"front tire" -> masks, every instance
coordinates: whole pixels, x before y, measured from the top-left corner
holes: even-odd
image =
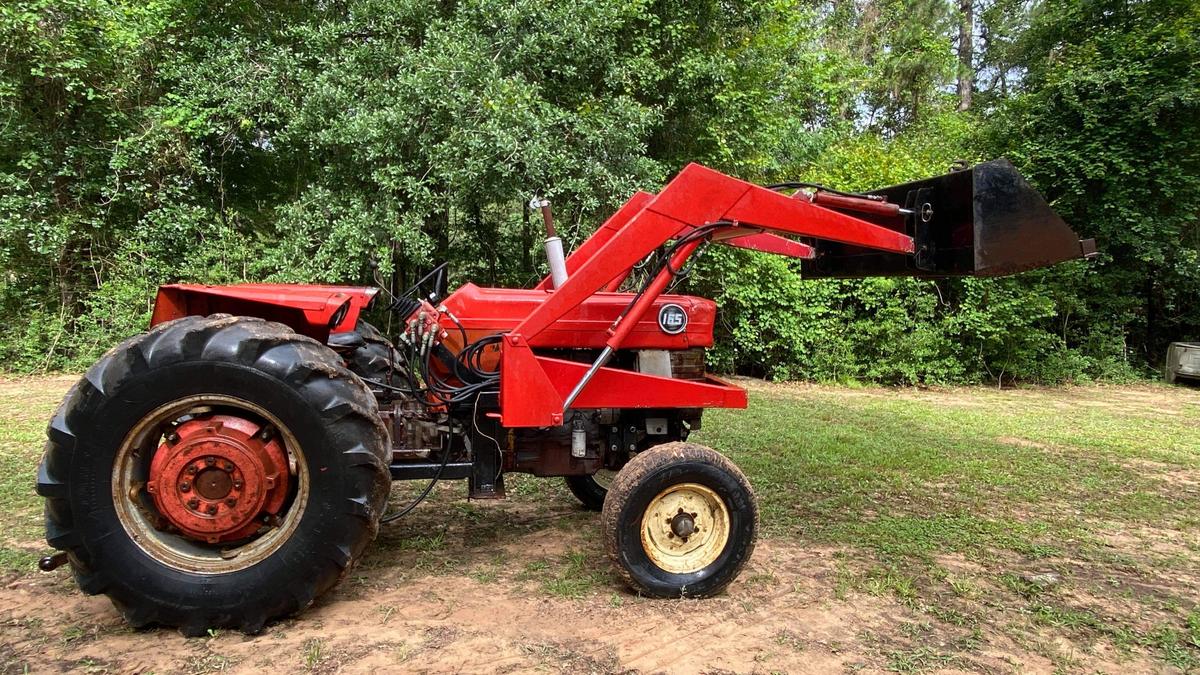
[[[180,627],[186,635],[200,635],[210,628],[235,628],[254,634],[269,620],[302,610],[343,578],[374,535],[391,485],[386,463],[390,445],[370,390],[328,348],[279,324],[253,318],[218,315],[180,318],[126,341],[100,359],[68,394],[49,425],[46,449],[38,474],[38,493],[46,498],[47,542],[68,553],[79,587],[87,594],[106,594],[133,626],[159,624]]]
[[[731,461],[708,447],[683,442],[661,444],[637,455],[616,475],[604,503],[602,519],[609,554],[623,579],[636,591],[647,596],[664,598],[713,596],[718,593],[736,578],[754,551],[757,528],[757,503],[748,481]]]

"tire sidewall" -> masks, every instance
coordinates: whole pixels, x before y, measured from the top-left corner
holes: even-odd
[[[647,594],[659,597],[705,596],[724,586],[737,575],[754,547],[755,511],[752,492],[736,476],[712,464],[696,460],[688,460],[658,469],[645,477],[620,510],[616,535],[620,563],[631,573]],[[641,538],[641,530],[644,514],[651,501],[667,488],[684,483],[696,483],[712,489],[724,502],[729,519],[729,538],[724,548],[714,561],[700,571],[684,574],[669,572],[655,565],[644,550]]]
[[[123,572],[112,576],[114,601],[120,599],[122,587],[133,597],[152,597],[179,608],[196,607],[210,614],[215,608],[245,606],[248,602],[265,604],[280,612],[298,609],[276,586],[296,580],[322,578],[333,561],[315,553],[335,541],[346,541],[346,529],[362,528],[364,546],[372,528],[366,520],[348,515],[346,500],[357,497],[338,456],[349,440],[337,438],[338,426],[326,424],[318,411],[295,388],[260,370],[236,363],[202,361],[166,365],[129,378],[97,401],[90,410],[76,410],[72,422],[78,433],[71,478],[71,506],[77,520],[82,520],[83,543],[94,565]],[[205,394],[220,394],[243,399],[271,412],[291,433],[299,444],[307,469],[309,488],[304,511],[292,534],[269,556],[248,568],[219,574],[189,572],[161,563],[136,544],[117,517],[112,493],[114,462],[127,433],[145,416],[162,405],[187,397]]]
[[[583,476],[566,476],[566,482],[570,491],[587,510],[594,511],[602,510],[608,490],[597,482],[594,475],[587,475]]]

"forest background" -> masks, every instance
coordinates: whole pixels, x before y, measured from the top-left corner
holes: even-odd
[[[450,261],[453,281],[528,286],[544,273],[539,222],[525,206],[534,192],[551,198],[567,246],[580,242],[636,189],[656,190],[685,163],[696,161],[754,182],[805,180],[851,190],[874,188],[945,172],[954,161],[1009,158],[1080,234],[1098,239],[1101,257],[1004,279],[804,280],[795,261],[726,248],[708,250],[683,287],[720,303],[717,345],[709,354],[713,368],[775,378],[944,384],[1123,380],[1154,375],[1169,341],[1200,338],[1200,3],[1190,0],[1028,2],[1020,0],[330,0],[320,2],[159,0],[9,0],[0,11],[0,369],[21,372],[80,369],[122,338],[145,329],[156,285],[168,282],[298,281],[402,286],[440,261]]]

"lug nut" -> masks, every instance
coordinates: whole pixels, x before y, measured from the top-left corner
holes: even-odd
[[[174,432],[170,432],[166,437],[166,441],[171,445],[178,443],[179,439],[179,435]]]
[[[240,490],[243,486],[243,482],[240,480],[234,480],[232,485],[234,489],[236,489]]]
[[[192,465],[189,465],[186,470],[188,474],[196,474],[198,470],[196,466]]]
[[[191,509],[195,510],[199,508],[199,499],[193,498],[187,502],[187,506]]]
[[[218,508],[215,504],[211,504],[207,506],[206,511],[209,515],[216,515]]]
[[[232,473],[235,467],[231,462],[225,461],[222,465],[223,470],[227,472]]]
[[[179,484],[179,488],[181,492],[186,492],[190,491],[191,487],[190,482],[185,481]]]
[[[225,500],[225,504],[230,507],[234,507],[237,503],[236,499],[231,497]]]
[[[209,456],[204,459],[205,465],[210,467],[215,465],[216,461],[215,457]]]

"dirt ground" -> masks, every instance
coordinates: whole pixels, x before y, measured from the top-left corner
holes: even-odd
[[[1032,560],[999,551],[984,565],[951,552],[936,556],[946,589],[909,594],[892,582],[863,572],[856,549],[779,536],[761,539],[749,566],[723,596],[704,600],[659,601],[635,597],[616,580],[602,551],[598,515],[582,511],[563,490],[527,479],[510,485],[510,499],[500,502],[467,502],[462,485],[439,487],[435,499],[395,526],[387,527],[348,580],[302,615],[269,625],[258,637],[223,631],[190,640],[172,629],[130,630],[106,598],[81,595],[65,567],[51,574],[12,571],[0,579],[0,672],[294,672],[418,672],[721,673],[933,671],[938,672],[1167,672],[1177,669],[1144,648],[1121,649],[1033,616],[1027,605],[1009,600],[998,579],[1027,578],[1049,570],[1070,575],[1071,559]],[[1200,587],[1200,569],[1185,563],[1154,570],[1115,564],[1098,567],[1093,560],[1076,569],[1123,588],[1140,584],[1195,593]],[[1117,531],[1108,544],[1118,553],[1135,552],[1146,539]],[[1109,599],[1086,598],[1094,606],[1120,612],[1123,595],[1114,592]],[[1193,471],[1178,470],[1183,487],[1194,490]],[[42,387],[62,393],[70,380],[58,378]],[[1190,538],[1174,554],[1196,559]],[[1086,594],[1087,584],[1074,584],[1070,593]],[[806,396],[803,387],[786,395]]]
[[[540,526],[513,538],[493,555],[486,577],[475,559],[451,548],[436,551],[468,569],[421,569],[421,553],[402,552],[398,560],[369,555],[360,574],[299,617],[272,625],[258,637],[222,632],[207,638],[187,639],[170,630],[134,631],[126,627],[106,598],[81,596],[64,574],[10,578],[0,593],[3,658],[36,671],[195,673],[225,671],[250,673],[266,670],[360,673],[387,672],[750,673],[909,670],[1008,672],[1053,672],[1054,662],[1003,634],[986,635],[987,647],[950,663],[915,662],[907,669],[904,659],[936,654],[982,636],[932,627],[926,617],[893,598],[862,593],[838,597],[839,551],[767,541],[758,546],[752,565],[723,597],[704,600],[654,601],[635,597],[611,579],[579,597],[561,597],[537,578],[543,572],[532,561],[560,559],[596,540],[568,530],[591,526],[592,517],[577,517],[575,510],[533,516],[528,509],[491,505],[519,530],[524,521],[542,523],[562,517],[573,527]],[[1153,664],[1115,654],[1095,653],[1086,658],[1087,670],[1112,672],[1153,671]],[[604,566],[605,559],[586,555],[588,561]]]

